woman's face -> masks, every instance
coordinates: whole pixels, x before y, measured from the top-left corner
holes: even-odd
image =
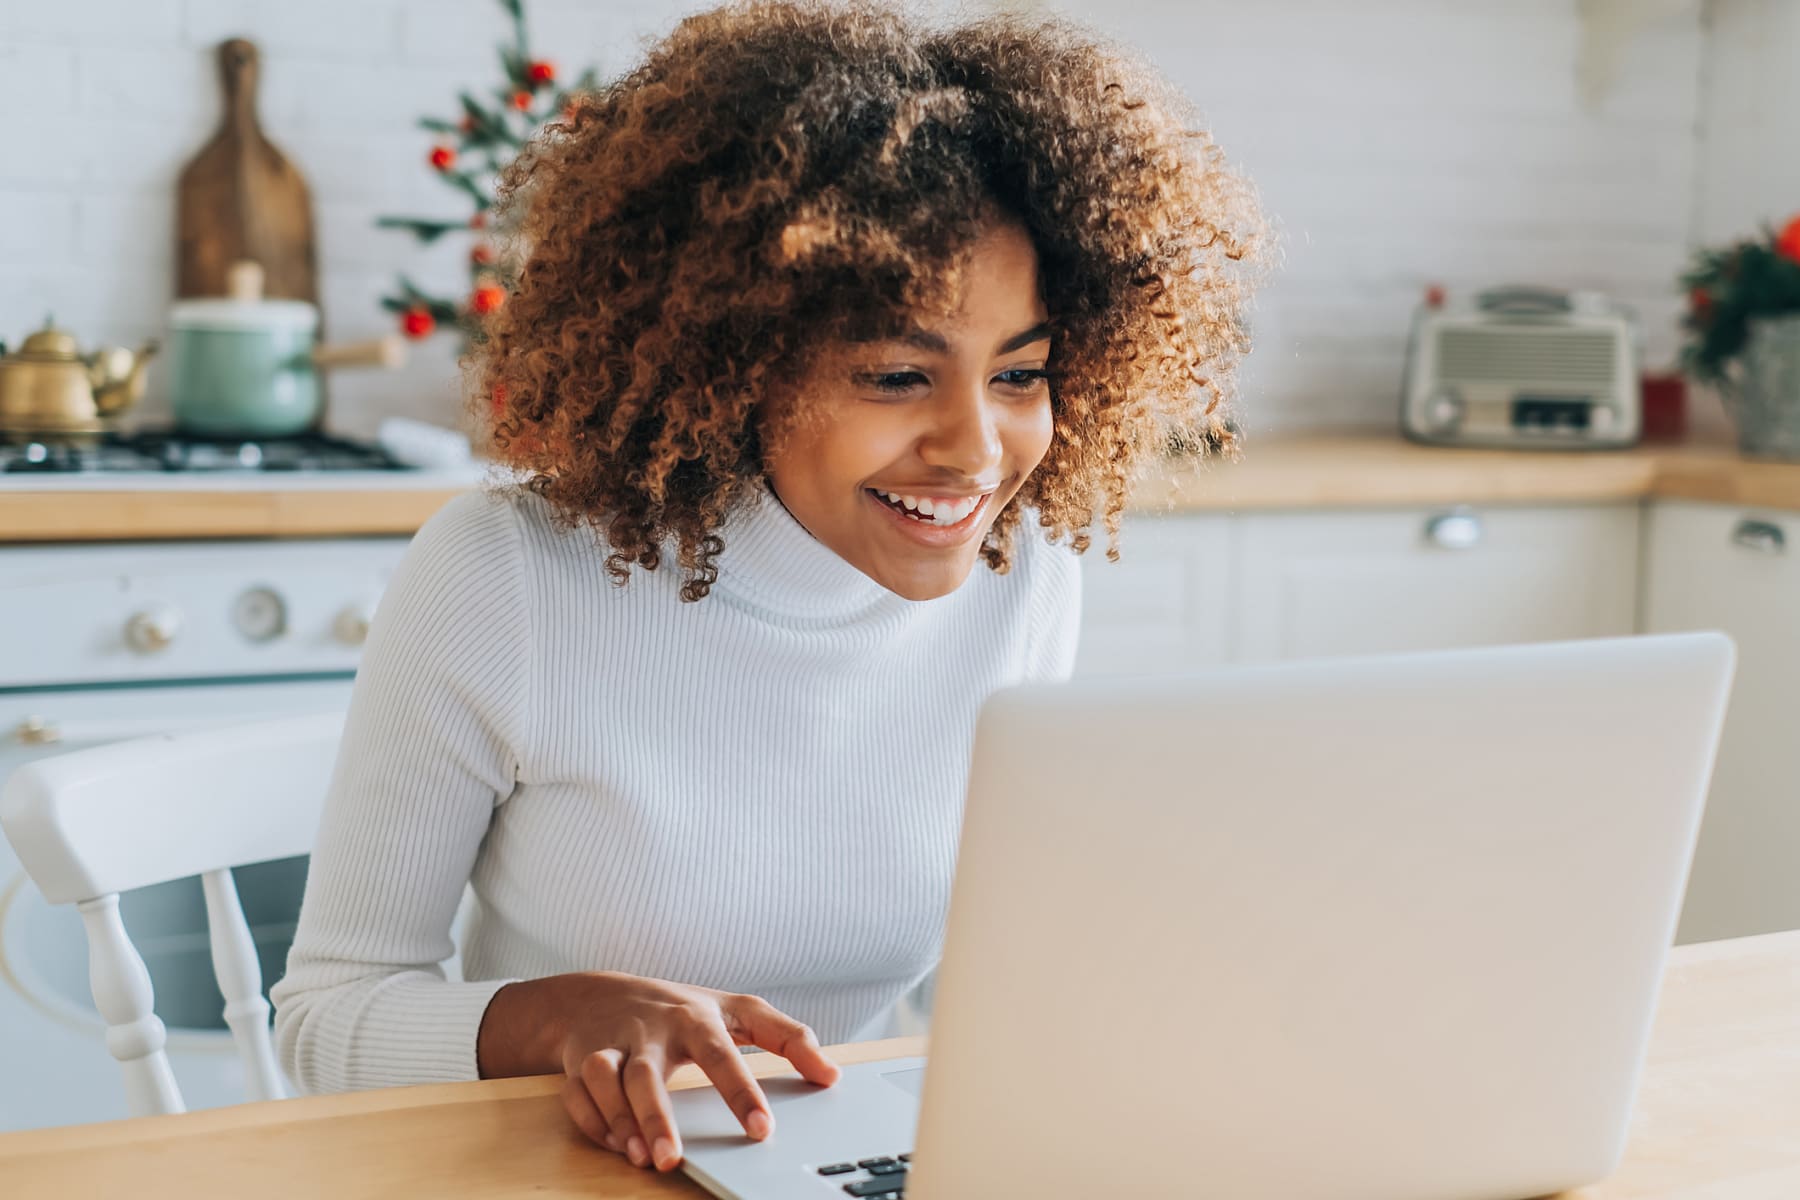
[[[769,457],[770,484],[788,511],[822,543],[877,582],[909,600],[926,600],[953,592],[969,576],[988,528],[1047,453],[1053,433],[1050,393],[1044,371],[1051,346],[1046,309],[1039,293],[1036,254],[1025,231],[1014,223],[995,223],[973,247],[957,312],[891,341],[847,343],[828,351],[800,384],[799,395],[805,413],[776,442]]]

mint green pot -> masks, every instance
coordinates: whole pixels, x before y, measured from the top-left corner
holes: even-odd
[[[313,357],[318,322],[317,309],[304,301],[206,299],[177,303],[171,312],[171,404],[176,425],[185,432],[212,436],[277,437],[299,434],[313,427],[320,415],[321,391]]]

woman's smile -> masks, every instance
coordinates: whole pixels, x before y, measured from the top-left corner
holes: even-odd
[[[985,532],[989,503],[998,488],[988,488],[977,492],[922,494],[868,488],[862,493],[877,512],[881,525],[924,547],[939,548],[957,546]]]

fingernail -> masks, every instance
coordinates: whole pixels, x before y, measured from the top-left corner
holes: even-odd
[[[654,1159],[659,1169],[668,1169],[676,1165],[680,1160],[674,1143],[671,1139],[664,1137],[658,1137],[654,1144]]]
[[[644,1166],[648,1160],[648,1151],[642,1138],[634,1134],[627,1143],[627,1154],[632,1163],[637,1166]]]
[[[746,1122],[746,1130],[750,1137],[759,1140],[766,1138],[769,1134],[771,1126],[769,1115],[760,1109],[752,1112]]]

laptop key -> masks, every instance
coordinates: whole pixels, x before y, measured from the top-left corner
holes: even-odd
[[[902,1153],[897,1156],[899,1161],[903,1163],[910,1163],[912,1156],[911,1152]]]
[[[865,1200],[902,1195],[905,1185],[905,1176],[881,1176],[845,1184],[842,1188],[847,1195]]]
[[[877,1163],[866,1168],[871,1175],[882,1176],[904,1173],[907,1169],[904,1164],[897,1162]]]
[[[848,1161],[822,1166],[817,1169],[818,1174],[825,1176],[841,1174],[857,1170],[857,1165]]]
[[[866,1169],[871,1169],[878,1165],[886,1165],[894,1163],[896,1160],[890,1156],[881,1156],[859,1160],[856,1165],[861,1168]]]

